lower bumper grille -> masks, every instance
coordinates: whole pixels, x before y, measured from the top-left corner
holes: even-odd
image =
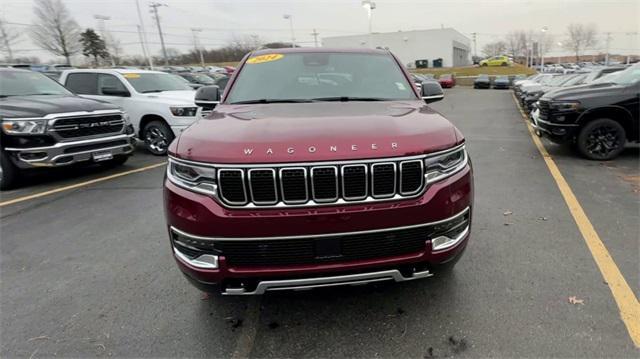
[[[456,235],[469,225],[470,211],[466,210],[457,215],[442,222],[401,228],[357,233],[275,239],[230,239],[221,240],[197,238],[172,230],[172,238],[174,246],[183,253],[196,257],[206,253],[224,256],[229,266],[251,267],[314,264],[381,258],[422,252],[426,250],[426,241],[436,237],[451,234]]]

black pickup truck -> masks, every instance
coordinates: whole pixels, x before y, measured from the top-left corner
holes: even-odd
[[[55,81],[39,73],[16,69],[0,69],[0,169],[0,190],[8,189],[16,185],[21,174],[25,171],[37,168],[65,166],[76,163],[88,163],[101,162],[111,165],[124,163],[134,149],[134,132],[126,114],[115,105],[77,96]]]
[[[554,142],[575,144],[577,150],[585,157],[592,160],[611,160],[623,152],[626,142],[638,142],[640,138],[639,118],[640,100],[640,65],[635,65],[625,70],[610,74],[589,84],[558,89],[544,94],[539,100],[530,118],[537,134],[546,136]]]

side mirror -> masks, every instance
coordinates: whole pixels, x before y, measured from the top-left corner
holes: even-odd
[[[213,85],[209,86],[205,86],[201,87],[196,91],[195,98],[195,104],[200,107],[202,107],[204,111],[211,110],[218,104],[220,103],[220,87]]]
[[[444,93],[439,83],[435,81],[423,81],[421,88],[421,94],[422,100],[426,103],[430,103],[442,100],[444,97]]]
[[[101,89],[101,93],[106,96],[128,97],[130,97],[130,93],[126,90],[120,89],[113,87],[102,87]]]

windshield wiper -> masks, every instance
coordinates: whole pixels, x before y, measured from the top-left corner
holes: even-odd
[[[389,99],[382,98],[366,97],[357,97],[341,96],[337,96],[335,97],[313,98],[312,101],[317,102],[329,102],[333,101],[337,102],[360,101],[388,101]]]
[[[166,90],[145,90],[147,91],[142,91],[142,93],[152,93],[163,92]]]
[[[279,103],[305,103],[312,102],[311,100],[305,99],[258,99],[254,100],[249,100],[232,102],[229,104],[258,104]]]

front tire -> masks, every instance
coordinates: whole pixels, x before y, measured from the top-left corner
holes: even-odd
[[[487,67],[489,65],[486,63],[484,63],[479,66],[483,67]]]
[[[11,161],[8,156],[4,151],[0,151],[0,191],[11,189],[15,186],[19,177],[19,170]]]
[[[505,62],[504,62],[500,64],[502,65],[501,66],[505,67],[509,65]]]
[[[148,123],[144,128],[142,132],[142,137],[145,143],[146,148],[153,154],[159,156],[163,156],[167,154],[168,147],[175,137],[170,127],[162,121],[156,120]]]
[[[576,146],[581,155],[591,160],[607,161],[617,157],[623,151],[626,140],[626,134],[624,128],[617,122],[611,119],[605,118],[600,118],[586,124],[580,131],[577,137]]]

